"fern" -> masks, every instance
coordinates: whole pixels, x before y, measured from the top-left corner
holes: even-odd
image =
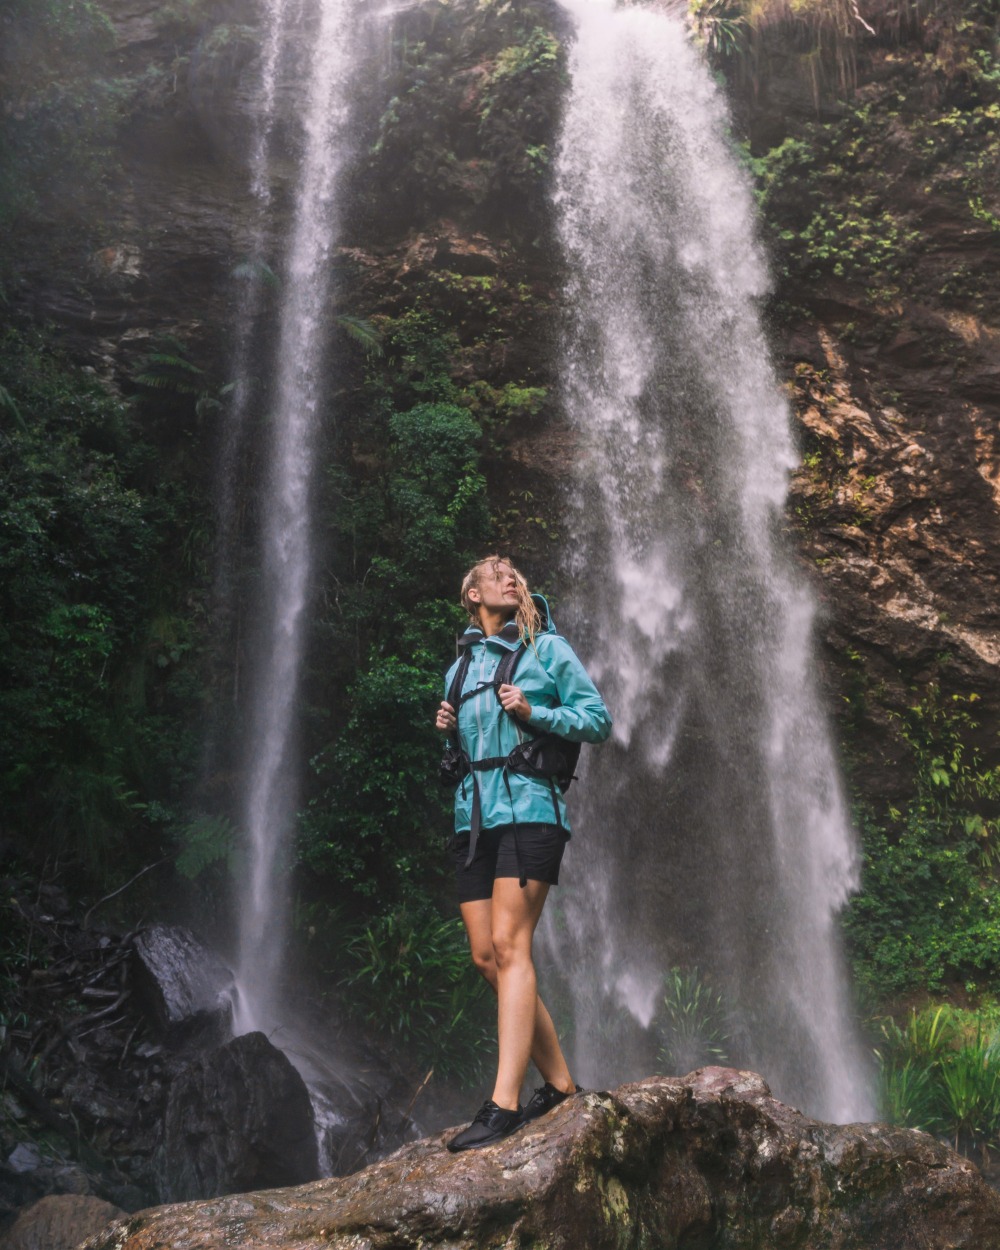
[[[368,320],[350,315],[345,314],[337,317],[336,322],[341,329],[369,355],[379,357],[383,355],[382,337],[378,331]]]
[[[148,389],[198,396],[204,388],[200,380],[205,372],[188,359],[183,345],[171,337],[166,337],[144,358],[132,379],[135,383]]]
[[[237,833],[235,826],[225,817],[205,815],[198,817],[180,831],[181,848],[175,862],[177,871],[190,880],[194,880],[213,865],[230,858],[235,848]]]
[[[246,258],[235,265],[230,272],[232,278],[252,283],[259,282],[268,287],[277,288],[281,285],[280,280],[275,272],[265,261],[255,258]]]
[[[11,394],[4,386],[0,385],[0,412],[9,415],[22,432],[27,432],[27,426],[16,402]]]

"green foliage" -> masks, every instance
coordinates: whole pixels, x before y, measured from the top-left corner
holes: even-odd
[[[863,286],[876,299],[902,288],[919,249],[920,236],[887,201],[888,190],[879,171],[870,170],[871,150],[882,138],[886,123],[864,107],[854,109],[840,124],[810,127],[803,138],[789,137],[762,157],[748,159],[758,185],[758,197],[764,217],[771,225],[777,257],[786,277],[812,283],[830,275]]]
[[[455,332],[445,328],[439,316],[420,306],[407,310],[397,318],[375,317],[372,322],[380,335],[385,359],[383,366],[370,374],[367,385],[369,397],[380,414],[384,415],[422,401],[454,402],[459,392],[450,377],[450,353],[458,346]]]
[[[143,358],[133,379],[137,385],[153,390],[160,390],[185,395],[196,395],[202,393],[204,372],[189,359],[186,348],[174,338],[165,338]]]
[[[519,41],[500,50],[484,90],[479,113],[479,132],[484,151],[504,166],[513,185],[528,190],[540,185],[549,167],[548,139],[551,129],[551,117],[557,107],[564,79],[564,52],[555,36],[540,26],[519,32]]]
[[[1000,771],[986,766],[970,743],[978,726],[968,710],[975,701],[956,696],[944,701],[934,689],[899,717],[900,732],[912,750],[915,767],[916,795],[902,810],[891,808],[881,817],[867,804],[858,810],[864,855],[863,889],[848,906],[845,923],[857,977],[877,999],[919,988],[939,990],[951,982],[994,982],[1000,957],[1000,885],[996,880],[997,804],[1000,793]]]
[[[346,1009],[389,1040],[398,1054],[403,1052],[414,1065],[471,1087],[477,1084],[494,1055],[495,1006],[485,982],[472,967],[463,924],[458,918],[444,919],[430,912],[403,908],[384,915],[359,929],[345,948],[349,970],[344,979]]]
[[[461,616],[455,600],[461,573],[490,531],[484,479],[479,467],[480,427],[468,411],[450,402],[457,393],[448,373],[453,340],[434,315],[419,308],[399,318],[379,320],[385,355],[369,359],[369,414],[353,445],[369,471],[351,474],[342,465],[330,471],[330,524],[338,566],[334,608],[320,624],[328,652],[344,657],[344,683],[332,732],[311,760],[316,783],[301,819],[300,854],[316,881],[328,877],[359,900],[421,899],[444,893],[445,851],[442,835],[449,827],[450,795],[441,790],[434,775],[441,742],[432,725],[452,638]]]
[[[359,346],[368,354],[375,356],[381,356],[383,351],[381,335],[371,322],[366,319],[343,313],[336,318],[337,325],[347,334],[349,338]]]
[[[0,799],[10,828],[33,831],[35,843],[49,851],[85,853],[95,870],[109,867],[151,797],[164,794],[170,775],[176,776],[190,742],[177,726],[167,731],[164,710],[147,706],[145,668],[161,651],[148,646],[152,603],[167,591],[159,558],[162,547],[170,551],[177,515],[166,488],[145,486],[150,449],[137,437],[129,408],[46,349],[42,339],[9,332],[0,339],[0,379],[10,401],[0,414],[0,471],[4,487],[0,508]]]
[[[684,969],[672,967],[667,975],[662,1003],[653,1026],[660,1039],[658,1062],[661,1072],[683,1074],[707,1063],[725,1063],[727,1058],[726,1048],[729,1040],[726,1028],[726,1013],[723,997],[712,990],[696,968]]]
[[[953,1137],[955,1147],[970,1149],[995,1137],[1000,1127],[1000,1038],[996,1035],[996,1019],[943,1005],[911,1011],[905,1030],[888,1017],[879,1022],[881,1041],[875,1052],[879,1067],[882,1114],[891,1122]]]
[[[280,280],[269,264],[259,257],[248,257],[235,265],[229,273],[232,278],[250,285],[257,285],[272,289],[280,288]]]
[[[430,712],[439,700],[440,674],[436,667],[408,664],[396,656],[374,658],[352,684],[349,701],[351,712],[334,741],[312,760],[312,769],[325,788],[311,800],[302,818],[302,857],[312,870],[337,880],[339,887],[365,898],[411,895],[440,875],[444,853],[441,831],[447,828],[446,808],[432,772],[439,743],[430,723]]]
[[[179,874],[193,881],[211,867],[230,859],[235,849],[237,838],[237,831],[232,823],[224,817],[209,815],[201,815],[183,826],[179,834],[180,850],[174,863]]]
[[[879,207],[875,196],[852,197],[845,204],[820,206],[797,237],[808,263],[806,276],[819,278],[827,273],[863,284],[878,281],[883,288],[898,281],[906,257],[919,236],[909,229],[890,211]],[[795,236],[788,234],[781,236],[787,241],[793,240]]]
[[[696,36],[706,49],[710,56],[724,58],[736,56],[744,50],[748,23],[740,0],[689,0],[688,9],[690,24]]]
[[[514,79],[525,86],[538,77],[543,79],[558,69],[560,62],[560,46],[557,39],[548,31],[536,26],[528,34],[523,43],[506,47],[499,53],[489,80],[490,88],[506,80]],[[487,119],[496,101],[495,95],[487,95],[481,114],[482,119]]]
[[[112,145],[127,102],[135,86],[127,79],[100,74],[113,47],[113,31],[106,15],[93,0],[7,0],[4,17],[6,95],[17,103],[0,114],[0,227],[6,235],[4,252],[10,247],[10,228],[22,216],[70,191],[101,192],[113,162]]]

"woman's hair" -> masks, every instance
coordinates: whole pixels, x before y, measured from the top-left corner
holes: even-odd
[[[510,569],[514,576],[518,600],[518,604],[514,618],[522,636],[531,646],[543,624],[541,616],[530,594],[526,580],[509,558],[498,554],[491,554],[480,560],[468,570],[463,580],[461,590],[461,602],[473,624],[480,624],[479,605],[471,600],[468,593],[471,588],[478,587],[481,575],[487,568],[495,574],[501,564]]]

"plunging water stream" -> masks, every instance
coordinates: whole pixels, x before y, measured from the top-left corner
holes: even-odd
[[[281,270],[281,292],[273,386],[269,400],[267,470],[261,509],[262,566],[256,608],[256,653],[251,668],[250,711],[245,748],[245,774],[249,778],[242,820],[248,836],[248,872],[239,913],[236,1031],[271,1030],[282,1023],[281,991],[287,916],[285,852],[293,821],[296,801],[295,715],[311,569],[311,498],[314,440],[327,386],[331,260],[338,224],[338,178],[349,150],[349,87],[357,50],[357,7],[348,0],[318,0],[304,74],[302,141],[294,197],[294,211]],[[292,0],[272,0],[267,4],[258,136],[253,151],[253,189],[263,207],[267,207],[269,146],[277,94],[276,86]]]
[[[563,0],[576,24],[555,196],[569,310],[562,359],[565,404],[582,442],[571,525],[574,637],[616,716],[614,742],[592,754],[579,802],[563,924],[548,929],[563,967],[571,967],[578,1042],[577,1079],[602,1083],[645,1074],[655,1062],[666,968],[685,969],[689,997],[703,991],[699,1037],[665,1061],[691,1066],[716,1052],[766,1073],[777,1094],[831,1120],[867,1118],[871,1110],[859,1045],[852,1031],[835,925],[837,913],[857,883],[857,855],[829,736],[815,687],[811,639],[814,605],[781,532],[787,479],[796,462],[788,412],[772,371],[757,309],[768,279],[754,232],[751,192],[728,143],[725,104],[679,21],[664,13],[600,0]]]

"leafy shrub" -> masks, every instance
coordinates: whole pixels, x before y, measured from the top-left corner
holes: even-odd
[[[667,975],[662,1003],[653,1026],[660,1039],[658,1062],[662,1072],[685,1073],[705,1064],[724,1064],[727,1060],[726,1047],[729,1041],[726,1026],[726,1012],[722,996],[714,992],[695,968],[685,970],[673,966]]]
[[[889,1018],[880,1022],[882,1041],[875,1051],[880,1073],[882,1115],[891,1122],[950,1136],[956,1148],[973,1149],[994,1138],[1000,1128],[1000,1041],[995,1021],[987,1021],[983,1016],[943,1005],[911,1012],[905,1030]]]
[[[432,913],[401,908],[362,927],[347,944],[346,955],[351,968],[344,980],[348,1009],[372,1028],[383,1034],[397,1052],[405,1053],[419,1068],[433,1068],[437,1075],[471,1085],[476,1084],[495,1057],[495,999],[471,963],[464,928],[459,918],[446,919]]]
[[[987,766],[971,744],[978,727],[969,710],[977,700],[960,696],[945,699],[933,688],[896,720],[901,734],[910,747],[915,767],[916,795],[901,811],[891,807],[881,816],[868,804],[858,808],[863,854],[863,888],[846,909],[845,924],[856,976],[877,1001],[913,989],[943,990],[950,983],[973,980],[993,984],[1000,968],[1000,884],[996,879],[997,802],[1000,791],[1000,770]]]
[[[115,39],[109,19],[92,0],[9,0],[5,6],[4,41],[15,54],[5,58],[8,73],[5,85],[9,99],[17,99],[17,107],[4,110],[0,117],[0,225],[6,238],[2,250],[6,254],[13,238],[7,233],[15,220],[41,203],[53,200],[71,186],[78,196],[80,188],[104,188],[108,170],[113,166],[112,146],[131,87],[127,80],[101,74]]]
[[[169,601],[175,587],[163,561],[187,501],[167,484],[151,483],[146,471],[152,452],[136,435],[131,409],[47,348],[42,337],[9,332],[0,338],[0,383],[9,399],[0,413],[0,469],[5,483],[0,512],[0,799],[10,830],[32,830],[36,844],[48,851],[83,853],[97,872],[108,869],[151,798],[175,800],[190,758],[191,740],[167,703],[180,648],[155,644],[155,605]],[[162,677],[147,675],[163,659]]]

